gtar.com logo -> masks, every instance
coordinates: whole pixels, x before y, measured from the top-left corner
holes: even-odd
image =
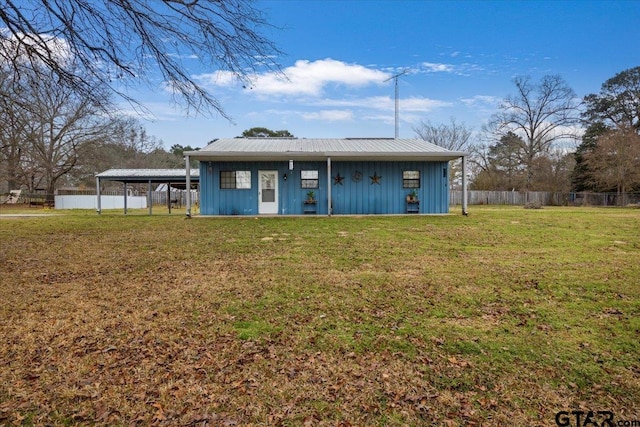
[[[555,417],[556,425],[560,427],[566,427],[573,426],[582,427],[586,426],[605,427],[605,426],[614,427],[614,416],[612,411],[570,411],[572,412],[564,411],[559,411]]]
[[[560,411],[555,414],[555,422],[558,427],[586,427],[590,426],[595,427],[640,427],[640,421],[636,420],[632,421],[626,420],[621,420],[615,421],[613,412],[604,410],[602,411],[589,411],[576,410],[572,411]]]

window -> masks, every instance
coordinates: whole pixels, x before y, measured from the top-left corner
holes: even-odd
[[[418,171],[403,171],[403,188],[420,188],[420,172]]]
[[[319,188],[319,174],[317,170],[301,170],[301,188],[306,189],[314,189]]]
[[[251,187],[251,172],[249,171],[236,171],[236,188],[241,189],[250,189]]]
[[[251,171],[220,171],[220,189],[251,189]]]

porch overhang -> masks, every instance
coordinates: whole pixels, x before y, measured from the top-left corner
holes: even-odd
[[[277,153],[243,152],[204,153],[200,151],[184,152],[192,159],[203,161],[286,161],[290,160],[307,161],[326,161],[329,157],[335,161],[448,161],[455,160],[467,154],[460,152],[434,153],[422,153],[418,152],[410,153],[399,153],[395,152],[383,153],[356,153],[334,152],[312,153],[290,152]]]

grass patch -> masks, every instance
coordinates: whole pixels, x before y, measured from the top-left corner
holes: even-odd
[[[433,216],[256,218],[252,217],[184,219],[182,215],[145,215],[146,211],[104,213],[52,211],[57,216],[17,217],[0,216],[0,336],[0,425],[109,425],[142,424],[197,425],[552,425],[557,410],[612,410],[618,419],[640,419],[638,353],[640,334],[640,213],[634,209],[546,208],[542,210],[502,207],[474,207],[470,216]]]

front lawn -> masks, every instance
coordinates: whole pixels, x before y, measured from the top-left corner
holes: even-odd
[[[553,426],[557,411],[611,411],[617,420],[640,420],[640,209],[470,207],[470,216],[403,216],[259,218],[254,217],[185,219],[182,215],[156,215],[51,211],[61,216],[0,218],[0,425],[322,425],[365,426],[446,425]]]

